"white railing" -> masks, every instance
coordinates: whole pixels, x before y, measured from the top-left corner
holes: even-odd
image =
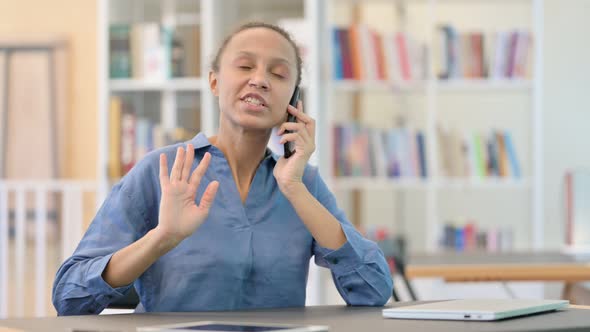
[[[33,271],[27,271],[27,262],[34,262],[34,315],[38,317],[47,315],[48,291],[52,285],[47,282],[47,254],[48,197],[54,195],[61,198],[59,207],[54,206],[62,212],[56,222],[59,227],[59,242],[60,263],[72,254],[83,233],[84,217],[84,207],[83,194],[88,193],[96,194],[98,189],[98,183],[91,181],[47,180],[36,181],[32,180],[19,181],[13,180],[0,180],[0,318],[8,318],[9,303],[12,317],[25,317],[25,295],[32,285],[24,285]],[[34,237],[34,251],[31,256],[27,251],[27,232],[31,236],[26,224],[27,212],[32,206],[34,213]],[[34,195],[34,204],[27,205],[27,195]],[[13,220],[13,232],[10,231],[10,219]],[[8,263],[12,255],[14,264]],[[14,300],[10,301],[11,289]],[[14,283],[9,285],[9,280],[14,280]]]

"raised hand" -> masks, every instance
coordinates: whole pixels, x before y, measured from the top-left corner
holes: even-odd
[[[212,181],[207,187],[198,205],[195,203],[196,191],[209,165],[211,158],[210,153],[206,153],[196,169],[190,174],[191,167],[194,159],[194,147],[189,143],[186,150],[180,146],[177,150],[176,157],[169,176],[166,154],[160,154],[160,164],[159,175],[161,190],[161,196],[159,214],[159,222],[156,230],[162,233],[163,237],[173,248],[184,239],[194,233],[207,217],[211,206],[214,200],[219,185],[218,181]]]
[[[273,172],[280,190],[286,195],[291,191],[291,188],[301,185],[305,167],[315,149],[315,120],[303,112],[303,105],[300,100],[296,108],[288,104],[288,112],[296,117],[297,122],[284,122],[280,127],[277,134],[281,137],[280,144],[290,141],[294,142],[295,150],[294,154],[288,159],[281,157],[275,166]]]

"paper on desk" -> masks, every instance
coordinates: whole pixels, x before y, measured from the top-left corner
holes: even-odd
[[[0,327],[0,332],[24,332],[24,331],[16,329],[4,327]]]

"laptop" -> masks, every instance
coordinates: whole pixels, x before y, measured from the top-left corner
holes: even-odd
[[[570,302],[566,300],[547,300],[525,299],[463,299],[459,300],[454,300],[435,302],[383,309],[382,313],[384,318],[415,319],[450,320],[465,320],[490,321],[503,319],[525,315],[550,311],[566,308]]]

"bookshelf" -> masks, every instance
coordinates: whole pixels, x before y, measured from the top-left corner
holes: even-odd
[[[342,44],[336,43],[325,56],[323,61],[329,69],[325,81],[328,89],[325,126],[354,123],[364,126],[383,129],[399,127],[400,123],[392,114],[403,118],[402,124],[423,132],[427,142],[426,153],[428,176],[424,178],[413,176],[367,176],[366,172],[353,176],[340,176],[331,163],[322,171],[337,194],[343,206],[352,208],[347,211],[349,216],[356,216],[366,220],[368,216],[375,216],[374,212],[359,212],[354,209],[374,209],[385,215],[402,216],[411,219],[400,225],[393,221],[383,222],[406,231],[413,251],[439,251],[444,214],[448,214],[450,205],[457,211],[474,209],[463,209],[447,199],[471,201],[474,196],[491,197],[486,210],[502,209],[502,205],[494,203],[494,196],[517,196],[521,206],[512,221],[519,224],[513,228],[520,246],[512,249],[538,249],[542,247],[543,231],[541,198],[542,194],[542,140],[541,93],[542,67],[542,13],[543,1],[500,2],[483,0],[473,1],[401,1],[395,2],[366,0],[362,1],[326,1],[323,43],[333,45],[334,31],[342,28],[352,30],[358,24],[376,32],[383,41],[391,33],[401,32],[427,46],[425,76],[408,80],[376,79],[369,74],[360,79],[351,79],[338,72],[344,58]],[[465,32],[477,32],[486,36],[496,32],[494,19],[499,7],[505,9],[507,18],[500,18],[499,29],[506,31],[528,31],[535,41],[529,47],[527,74],[522,75],[494,73],[492,63],[488,63],[490,72],[480,76],[441,78],[438,74],[437,54],[439,25],[451,24],[462,37]],[[517,176],[481,176],[470,174],[450,176],[442,169],[439,128],[449,121],[469,134],[479,131],[482,137],[488,137],[488,131],[498,129],[513,136],[522,173]],[[322,145],[331,162],[335,157],[334,145],[342,144],[341,138],[333,135],[325,138]],[[461,115],[453,114],[454,108],[460,109],[458,99],[475,108],[462,122]],[[399,208],[413,211],[394,211],[382,207],[390,202],[393,206],[401,201],[407,205]],[[364,113],[380,106],[386,109],[368,117]],[[492,107],[477,107],[479,103],[499,106],[499,112]],[[373,199],[381,200],[381,206],[369,203]],[[361,58],[367,45],[361,42]],[[482,59],[492,58],[493,54],[483,54]],[[407,207],[408,199],[418,202]],[[510,110],[517,115],[501,114]],[[496,113],[502,121],[495,121]],[[496,211],[488,214],[497,217]],[[481,208],[482,203],[472,203]],[[361,59],[361,66],[368,64]],[[490,226],[488,220],[483,226]],[[500,98],[511,101],[505,103]],[[397,104],[391,107],[382,105]]]
[[[211,132],[215,125],[213,116],[200,110],[214,108],[213,99],[202,92],[208,88],[201,74],[206,66],[202,61],[204,52],[209,52],[211,47],[205,34],[212,30],[209,20],[202,20],[204,11],[211,11],[214,6],[212,1],[174,0],[157,1],[153,0],[138,1],[134,0],[102,0],[98,2],[99,78],[99,169],[100,188],[96,202],[102,202],[112,185],[120,179],[132,165],[151,149],[191,136],[201,130]],[[119,131],[120,141],[112,141]]]
[[[171,30],[178,26],[199,26],[199,73],[207,73],[210,59],[224,36],[238,24],[252,19],[283,24],[305,48],[302,90],[306,111],[317,120],[316,152],[310,162],[319,167],[322,175],[351,219],[357,217],[382,224],[404,233],[410,239],[411,251],[436,251],[445,217],[462,210],[467,216],[481,210],[492,219],[514,224],[515,240],[521,242],[526,249],[540,249],[543,245],[542,173],[542,80],[543,0],[504,1],[482,0],[349,0],[260,0],[250,1],[228,0],[99,0],[99,67],[101,79],[99,83],[99,174],[101,186],[98,202],[102,202],[114,179],[108,173],[109,153],[109,102],[112,95],[125,96],[151,109],[166,128],[174,128],[179,122],[180,99],[192,99],[191,104],[199,109],[199,129],[208,135],[214,134],[217,127],[218,109],[214,98],[209,91],[205,75],[157,79],[109,78],[109,26],[116,23],[154,22]],[[505,8],[499,29],[526,29],[535,37],[530,50],[531,59],[529,74],[523,77],[465,78],[439,79],[435,70],[436,26],[441,23],[453,24],[457,31],[495,31],[498,8]],[[398,127],[400,116],[409,129],[422,131],[425,137],[426,177],[352,176],[336,176],[334,169],[334,138],[331,133],[334,125],[351,123],[351,119],[369,127],[390,129]],[[427,47],[423,76],[409,80],[350,79],[334,79],[334,52],[332,31],[335,26],[346,27],[353,22],[364,23],[384,34],[401,31]],[[448,121],[466,131],[485,134],[493,129],[505,130],[513,135],[522,170],[521,177],[446,176],[441,170],[437,126]],[[310,276],[309,303],[323,303],[322,279],[312,269]],[[472,112],[452,113],[454,109],[471,108]],[[482,195],[488,202],[473,199]],[[393,211],[383,204],[397,206]],[[374,206],[373,200],[379,201],[382,206]],[[505,216],[515,210],[511,219]],[[469,12],[475,6],[474,15]]]
[[[204,87],[203,80],[196,78],[180,78],[167,81],[154,81],[130,79],[118,79],[110,80],[109,84],[111,92],[148,91],[201,91]]]
[[[318,149],[311,162],[318,165],[330,185],[341,191],[352,190],[393,189],[403,195],[403,190],[418,189],[426,193],[426,229],[434,230],[441,226],[436,206],[443,190],[502,190],[517,191],[528,190],[530,195],[530,222],[532,238],[527,241],[527,246],[538,248],[542,243],[541,176],[541,164],[532,161],[541,159],[541,66],[542,56],[539,51],[542,40],[542,0],[494,3],[494,6],[519,6],[514,15],[507,9],[508,16],[524,15],[525,26],[507,25],[504,29],[527,28],[535,38],[531,51],[533,60],[529,76],[514,78],[466,78],[438,79],[435,70],[435,42],[437,24],[454,22],[452,15],[465,16],[470,7],[484,4],[484,11],[491,1],[481,0],[472,2],[452,1],[401,1],[393,3],[379,0],[349,1],[275,1],[258,0],[253,2],[231,0],[218,1],[208,0],[125,1],[102,0],[100,4],[102,80],[99,86],[101,91],[100,138],[99,172],[104,183],[110,183],[106,168],[111,150],[108,141],[108,103],[111,96],[124,96],[144,105],[151,105],[158,121],[166,128],[174,128],[179,120],[179,96],[192,95],[200,114],[198,130],[213,134],[217,125],[217,109],[213,97],[208,90],[206,81],[202,76],[145,78],[110,78],[109,27],[115,24],[157,23],[162,27],[172,30],[179,26],[199,26],[199,73],[207,73],[209,60],[221,39],[238,22],[257,19],[278,22],[287,19],[301,20],[306,27],[304,36],[294,34],[306,47],[303,88],[306,110],[318,121],[318,128],[329,130],[337,123],[348,123],[339,114],[343,104],[356,104],[362,118],[364,110],[374,105],[392,103],[412,110],[413,114],[402,114],[410,125],[423,131],[426,141],[426,153],[428,176],[424,179],[356,176],[338,178],[333,171],[333,138],[318,131],[317,143]],[[451,178],[441,173],[437,133],[437,125],[447,117],[443,108],[453,108],[445,104],[450,95],[460,95],[473,104],[495,102],[493,95],[526,96],[526,100],[517,102],[518,113],[527,108],[528,115],[519,114],[529,128],[514,126],[505,129],[514,134],[519,156],[523,158],[523,176],[519,178],[485,178],[473,177]],[[346,79],[333,79],[333,46],[326,50],[325,45],[332,45],[332,29],[336,26],[348,26],[354,19],[354,7],[361,8],[359,23],[368,22],[370,28],[379,28],[383,35],[400,30],[427,46],[427,66],[423,67],[424,77],[410,80]],[[361,120],[370,126],[377,124],[391,129],[397,125],[389,112],[399,114],[400,110],[392,109],[370,119]],[[457,31],[479,31],[494,18],[485,18],[478,22],[475,18],[456,25]],[[430,232],[415,248],[433,250],[437,241],[436,230]],[[393,12],[397,19],[384,28],[369,24],[385,21],[384,12]],[[477,115],[492,123],[496,113],[488,107]],[[479,123],[470,128],[468,123],[466,130],[490,130]],[[361,9],[368,5],[377,5],[372,11]],[[109,186],[104,186],[101,197],[106,194]],[[514,106],[499,104],[503,110]],[[422,14],[417,23],[411,18]],[[366,19],[371,15],[377,15],[376,20]],[[362,99],[376,99],[373,104]]]

